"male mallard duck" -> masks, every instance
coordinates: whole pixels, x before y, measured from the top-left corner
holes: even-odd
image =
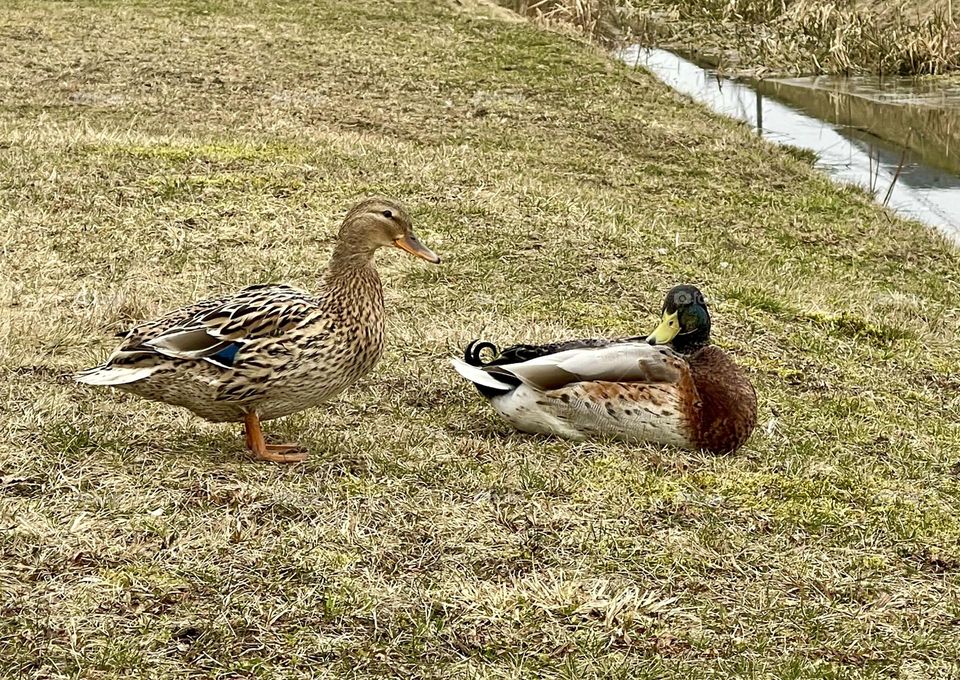
[[[615,340],[585,339],[542,345],[515,345],[498,353],[495,345],[474,340],[465,350],[464,361],[452,360],[457,371],[477,388],[512,426],[527,432],[557,435],[573,439],[603,436],[634,442],[645,441],[719,453],[732,452],[744,444],[756,425],[757,404],[755,391],[746,376],[727,354],[710,343],[710,317],[702,294],[695,286],[683,285],[672,288],[664,299],[661,323],[650,336]],[[480,356],[484,349],[492,349],[496,358],[485,363]]]
[[[216,300],[203,300],[137,326],[123,335],[123,341],[103,365],[81,372],[76,379],[85,384],[114,386],[145,398],[181,406],[212,422],[243,421],[247,446],[258,459],[280,462],[299,462],[307,456],[296,444],[274,445],[265,443],[259,421],[282,417],[328,400],[372,370],[383,350],[384,310],[382,286],[372,260],[377,249],[392,245],[435,264],[441,259],[417,240],[406,211],[391,199],[373,198],[359,203],[345,216],[319,292],[314,295],[285,285],[257,284]]]

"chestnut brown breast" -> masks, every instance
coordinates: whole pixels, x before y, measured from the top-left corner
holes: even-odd
[[[693,421],[693,437],[697,447],[715,453],[726,453],[734,451],[745,443],[755,428],[757,417],[757,399],[755,390],[741,369],[721,350],[714,346],[707,346],[687,358],[692,378],[696,388],[699,405]]]

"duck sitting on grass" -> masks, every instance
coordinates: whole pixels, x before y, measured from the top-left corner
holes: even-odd
[[[724,351],[710,344],[710,317],[702,293],[692,285],[672,287],[664,299],[661,324],[647,338],[637,337],[616,340],[584,339],[541,345],[514,345],[499,352],[494,344],[475,340],[466,347],[463,361],[453,359],[454,368],[475,386],[501,416],[519,430],[581,440],[593,437],[608,437],[630,442],[649,442],[717,453],[733,452],[745,443],[756,425],[757,403],[755,391],[742,371]],[[484,363],[481,352],[492,349],[495,359]]]
[[[435,264],[441,259],[417,240],[406,211],[393,200],[371,197],[350,210],[340,228],[334,251],[318,293],[312,294],[284,285],[253,285],[220,299],[200,301],[134,327],[104,364],[77,374],[79,383],[111,386],[154,400],[186,408],[213,422],[244,422],[247,447],[257,459],[278,462],[300,462],[307,454],[296,444],[267,444],[259,423],[309,408],[333,397],[371,371],[381,356],[384,340],[384,309],[382,285],[374,266],[374,253],[381,247],[394,246]]]

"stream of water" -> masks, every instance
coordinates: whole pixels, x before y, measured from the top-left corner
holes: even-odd
[[[823,110],[837,111],[837,90],[824,88],[796,79],[751,84],[721,76],[711,69],[705,69],[668,51],[634,46],[621,51],[619,57],[629,64],[644,67],[668,85],[721,113],[749,123],[766,139],[814,151],[818,166],[838,181],[857,184],[870,190],[896,212],[934,226],[960,243],[960,158],[956,169],[951,167],[953,158],[940,130],[923,130],[911,119],[908,141],[933,140],[939,148],[924,153],[920,147],[907,148],[895,142],[880,138],[864,130],[867,126],[851,117],[852,106],[848,103],[844,106],[845,115],[827,115]],[[820,108],[816,107],[818,97],[822,100]]]

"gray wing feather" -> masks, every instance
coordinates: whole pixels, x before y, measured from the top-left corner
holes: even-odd
[[[652,346],[646,343],[614,344],[599,348],[584,348],[565,351],[510,365],[501,365],[496,368],[510,373],[529,385],[541,390],[556,389],[573,382],[592,381],[660,383],[674,383],[680,380],[681,372],[676,364],[675,354],[666,348]]]
[[[164,334],[144,343],[147,346],[164,355],[178,358],[189,359],[201,358],[213,355],[220,351],[232,343],[210,334],[207,329],[201,327],[179,330]]]

